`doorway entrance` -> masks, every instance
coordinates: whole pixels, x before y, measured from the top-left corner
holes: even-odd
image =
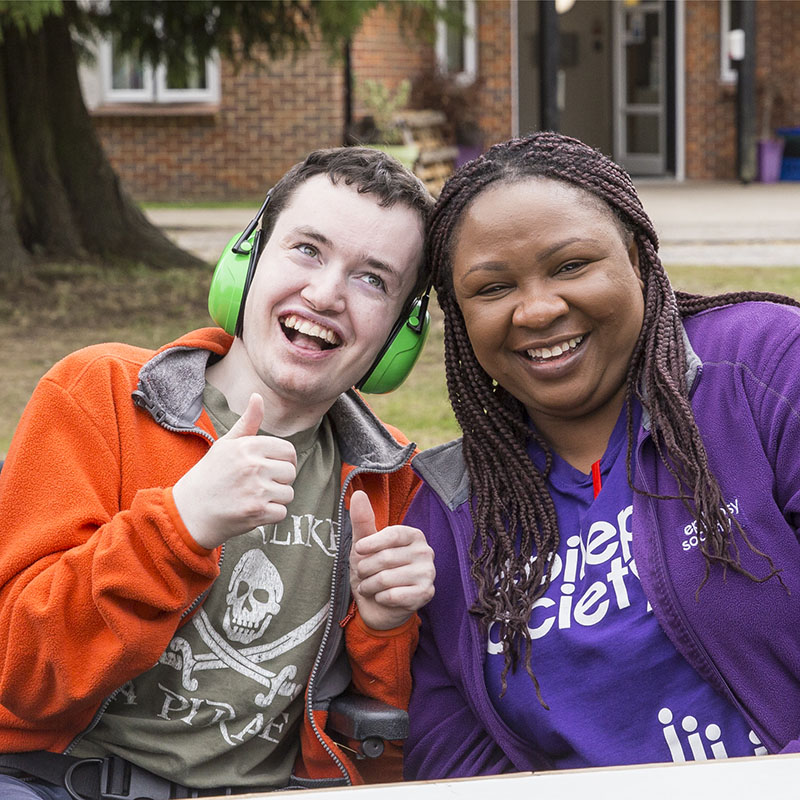
[[[557,98],[560,131],[578,138],[610,155],[634,176],[657,176],[680,175],[682,170],[680,93],[683,85],[678,72],[682,65],[679,52],[683,21],[683,0],[640,0],[633,2],[618,0],[577,0],[558,15],[559,39],[559,60]],[[540,56],[538,3],[530,0],[512,0],[516,8],[518,116],[518,129],[521,134],[540,129]]]
[[[645,0],[634,5],[614,2],[614,65],[615,97],[614,138],[615,159],[632,174],[645,175],[663,175],[666,171],[667,127],[667,96],[666,17],[664,0]]]

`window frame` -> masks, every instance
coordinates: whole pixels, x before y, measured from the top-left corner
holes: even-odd
[[[170,89],[166,83],[167,70],[165,64],[159,64],[154,68],[146,63],[142,64],[143,76],[143,87],[139,89],[114,89],[113,84],[113,45],[110,37],[106,37],[99,43],[98,62],[104,103],[116,104],[136,103],[143,104],[188,103],[218,104],[220,100],[220,63],[217,52],[205,60],[206,89]]]
[[[462,0],[464,7],[464,19],[465,27],[462,38],[462,43],[464,58],[464,69],[460,72],[455,73],[451,72],[448,66],[448,31],[446,21],[440,18],[436,22],[436,34],[435,51],[437,64],[440,71],[453,77],[457,84],[464,86],[470,85],[477,79],[478,73],[477,11],[477,0]],[[437,0],[437,5],[440,9],[444,9],[446,5],[446,0]]]

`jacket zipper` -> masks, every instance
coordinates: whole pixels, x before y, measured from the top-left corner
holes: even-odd
[[[348,785],[352,785],[352,778],[346,766],[327,743],[321,733],[314,718],[312,701],[315,683],[330,635],[332,629],[342,555],[341,538],[333,571],[329,604],[329,612],[326,625],[316,658],[309,677],[306,693],[306,716],[318,741],[334,762],[341,772]],[[348,488],[353,479],[358,475],[365,474],[389,474],[397,471],[409,463],[411,456],[398,466],[385,470],[357,467],[352,470],[343,483],[340,495],[337,514],[341,532],[343,528],[344,506],[344,499]]]
[[[155,404],[148,400],[139,389],[132,393],[135,404],[147,410],[160,426],[171,432],[185,435],[191,433],[198,434],[213,444],[214,438],[198,427],[180,429],[164,422],[165,415],[162,411],[156,410]],[[94,729],[107,708],[123,687],[118,687],[106,698],[98,709],[87,727],[75,736],[62,753],[67,756],[86,735]],[[211,589],[207,589],[195,598],[193,602],[181,613],[180,620],[182,621],[196,609]],[[225,542],[221,547],[220,556],[218,560],[218,567],[223,562],[225,551]]]
[[[155,403],[148,399],[144,392],[138,389],[133,392],[134,403],[147,410],[158,424],[165,429],[171,432],[184,435],[191,434],[199,435],[204,438],[213,446],[215,438],[197,426],[189,428],[178,428],[165,422],[165,412],[161,409],[156,407]],[[182,612],[180,619],[183,620],[195,610],[200,603],[204,600],[210,589],[206,589]],[[222,564],[225,552],[225,542],[221,546],[220,556],[218,560],[218,567]]]

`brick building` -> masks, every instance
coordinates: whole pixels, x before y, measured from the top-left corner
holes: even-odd
[[[727,30],[737,25],[737,0],[559,0],[560,60],[558,95],[561,130],[585,140],[611,154],[634,174],[697,179],[732,179],[736,176],[735,70],[727,55]],[[194,89],[175,90],[156,74],[130,81],[130,68],[119,89],[117,64],[106,50],[93,69],[83,69],[84,92],[107,152],[129,190],[139,201],[255,199],[277,177],[312,148],[341,144],[345,132],[345,68],[316,43],[305,53],[263,66],[247,65],[237,73],[226,63],[212,63]],[[471,29],[462,36],[440,28],[437,36],[413,38],[399,30],[397,16],[381,8],[369,16],[352,45],[352,73],[355,85],[369,77],[395,89],[402,79],[420,80],[447,64],[463,84],[475,80],[469,99],[486,144],[539,128],[539,0],[468,0],[462,5]],[[800,51],[800,0],[756,0],[756,63],[759,110],[771,108],[770,128],[800,125],[800,81],[795,54]],[[354,115],[364,114],[356,93]]]
[[[134,90],[108,89],[114,81],[113,66],[107,52],[101,50],[95,66],[82,68],[83,91],[106,151],[126,186],[138,200],[226,200],[259,197],[268,185],[314,148],[341,145],[344,133],[344,70],[342,61],[333,59],[320,41],[313,41],[307,52],[266,64],[249,62],[237,71],[225,61],[208,64],[203,89],[186,92],[186,100],[169,91],[159,93],[158,80],[147,74]],[[402,78],[433,67],[433,51],[400,37],[394,18],[379,12],[367,20],[352,49],[353,74],[378,77],[396,86]]]
[[[736,24],[730,15],[720,14],[724,4],[711,0],[691,1],[685,3],[685,125],[686,177],[700,179],[733,178],[735,174],[736,154],[735,141],[735,81],[729,71],[720,77],[720,23]],[[800,3],[795,0],[756,0],[756,70],[758,109],[757,128],[800,127],[800,72],[796,55],[800,52]],[[769,122],[763,118],[770,93],[772,97],[772,113]]]

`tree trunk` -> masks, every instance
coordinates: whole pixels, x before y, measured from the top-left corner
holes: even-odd
[[[28,265],[30,258],[20,239],[15,211],[19,206],[18,200],[21,193],[16,165],[11,155],[11,140],[7,117],[0,114],[0,270],[4,274],[14,276],[18,274]],[[4,72],[2,60],[0,60],[0,109],[6,108]]]
[[[5,101],[0,113],[8,122],[6,141],[0,131],[0,230],[16,230],[16,241],[27,253],[61,260],[88,259],[119,263],[143,263],[156,267],[201,265],[202,261],[175,246],[157,227],[151,224],[122,187],[100,144],[81,94],[75,53],[69,30],[69,14],[73,12],[71,4],[65,4],[65,15],[49,15],[40,31],[24,35],[12,26],[3,26],[0,48],[0,101]],[[7,271],[15,237],[0,239],[0,270]]]
[[[17,276],[30,262],[30,256],[23,246],[15,224],[14,209],[12,194],[7,177],[4,173],[4,166],[2,158],[0,158],[0,275]]]
[[[53,149],[53,137],[47,105],[46,52],[44,38],[39,35],[24,36],[17,28],[4,30],[3,48],[5,57],[6,97],[13,156],[21,190],[18,224],[21,240],[29,250],[70,259],[85,257],[73,219],[69,201],[60,178],[58,166]]]

